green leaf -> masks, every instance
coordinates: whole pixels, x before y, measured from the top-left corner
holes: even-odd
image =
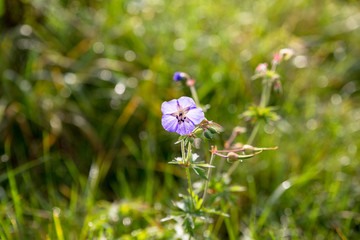
[[[215,166],[209,164],[203,163],[194,163],[191,165],[198,167],[213,168],[215,168]]]
[[[164,218],[163,218],[159,221],[163,222],[171,220],[173,220],[177,217],[179,216],[175,216],[171,215],[169,216],[168,216]]]
[[[172,211],[170,216],[173,216],[175,219],[175,217],[184,216],[186,215],[186,213],[178,211]]]
[[[180,137],[179,135],[178,141],[175,142],[175,144],[181,143],[183,140],[185,144],[185,146],[188,140],[187,137],[188,139],[188,135],[181,135]]]
[[[196,205],[195,208],[198,209],[200,208],[203,202],[203,198],[198,199],[197,197],[196,201]]]
[[[176,157],[175,159],[167,163],[171,164],[184,165],[184,160],[183,162],[181,157]]]
[[[228,214],[223,212],[212,209],[202,208],[201,210],[204,212],[211,214],[214,214],[226,217],[230,217]]]
[[[184,224],[186,228],[187,232],[192,233],[192,229],[196,228],[195,227],[195,226],[192,216],[187,216],[185,219]]]
[[[172,201],[173,205],[184,212],[187,212],[186,204],[184,202],[180,201],[174,202],[176,201]]]
[[[208,180],[205,174],[205,169],[195,166],[191,166],[191,167],[197,175],[198,175],[202,178],[206,180]]]
[[[229,191],[234,192],[242,192],[246,191],[247,188],[243,186],[239,185],[234,185],[229,187]]]
[[[184,162],[172,161],[167,163],[170,163],[168,164],[180,165],[184,165]]]

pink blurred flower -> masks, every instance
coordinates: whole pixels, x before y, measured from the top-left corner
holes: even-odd
[[[293,49],[287,48],[283,48],[285,49],[281,49],[279,53],[280,54],[280,58],[286,61],[287,60],[289,60],[294,54],[295,53]]]
[[[266,72],[268,68],[268,64],[266,63],[261,63],[256,67],[255,71],[258,73],[262,73]]]
[[[278,64],[281,60],[281,55],[279,53],[275,53],[273,58],[273,62],[271,62],[275,65]]]

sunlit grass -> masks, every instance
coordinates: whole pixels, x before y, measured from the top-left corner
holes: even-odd
[[[248,131],[236,140],[243,143],[249,137],[251,126],[238,117],[254,102],[259,103],[261,82],[250,80],[258,63],[271,61],[273,54],[281,48],[290,47],[296,51],[296,58],[279,68],[285,94],[272,97],[270,104],[279,106],[277,113],[283,118],[275,125],[261,125],[256,146],[279,146],[279,150],[242,162],[233,177],[233,182],[246,187],[246,191],[237,193],[235,203],[221,206],[231,218],[215,217],[201,238],[224,239],[252,238],[257,239],[356,239],[360,237],[359,194],[359,123],[360,119],[359,92],[359,4],[355,1],[328,1],[319,3],[308,1],[197,1],[177,2],[155,1],[6,1],[0,1],[1,28],[0,85],[0,239],[89,239],[93,238],[150,239],[168,239],[175,234],[174,222],[160,223],[161,219],[169,214],[172,199],[177,199],[179,193],[186,194],[186,177],[181,169],[167,164],[179,151],[178,145],[172,144],[176,137],[164,131],[160,123],[161,115],[160,106],[163,101],[191,94],[187,88],[170,80],[174,71],[184,71],[196,78],[200,103],[212,105],[205,115],[222,125],[226,130],[216,141],[219,146],[229,137],[232,128],[238,125],[248,127]],[[202,157],[210,157],[206,149],[201,149]],[[222,164],[220,159],[215,159],[215,164]],[[224,162],[224,170],[231,166]]]

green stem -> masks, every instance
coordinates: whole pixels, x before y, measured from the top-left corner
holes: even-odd
[[[234,240],[236,239],[236,235],[233,226],[234,228],[234,224],[232,223],[230,218],[225,217],[224,220],[228,235],[228,239],[230,240]],[[229,202],[225,203],[223,198],[220,202],[222,211],[225,212],[227,212],[230,208],[230,204]]]
[[[266,84],[267,86],[265,94],[265,98],[264,105],[261,107],[266,107],[268,105],[270,98],[272,86],[273,81],[269,79],[268,78]]]
[[[260,103],[260,107],[265,107],[267,104],[268,99],[267,94],[269,90],[268,91],[269,87],[269,80],[266,76],[263,80],[265,82],[262,91]]]
[[[247,142],[248,145],[251,145],[255,138],[258,132],[260,125],[260,124],[261,123],[257,122],[254,127],[249,138]]]
[[[194,86],[190,86],[190,90],[195,102],[198,107],[200,106],[200,102],[195,88]]]
[[[189,188],[190,198],[192,209],[195,210],[195,205],[193,199],[193,194],[191,180],[190,172],[189,167],[186,167],[186,173],[188,181]]]
[[[186,167],[186,172],[189,188],[190,198],[192,209],[196,209],[193,207],[195,206],[193,198],[193,194],[191,180],[190,169],[189,171],[188,162],[190,161],[191,155],[191,143],[188,143],[188,153],[186,158],[185,155],[185,144],[183,140],[181,143],[181,149],[183,162],[186,164],[185,169]]]
[[[206,199],[208,187],[210,179],[211,173],[212,168],[209,168],[208,170],[206,183],[205,185],[202,201],[201,207],[200,208],[202,207]],[[212,153],[209,164],[212,165],[213,160],[214,158],[214,154]]]
[[[189,141],[188,146],[188,148],[186,160],[187,165],[189,165],[189,162],[191,162],[191,157],[192,151],[191,144]]]
[[[185,146],[184,141],[181,141],[181,147],[182,159],[185,164]]]
[[[260,107],[265,107],[267,106],[270,99],[272,83],[271,79],[270,79],[267,77],[266,77],[262,80],[265,81],[261,96],[260,103]],[[257,134],[260,127],[260,123],[258,122],[256,122],[256,123],[247,142],[248,145],[251,145],[255,138]],[[231,175],[236,169],[240,162],[236,162],[230,167],[226,175],[230,177]],[[277,70],[276,69],[276,67],[274,64],[271,69],[273,71]]]

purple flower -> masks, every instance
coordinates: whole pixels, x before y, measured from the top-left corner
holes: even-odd
[[[185,80],[190,77],[187,75],[189,74],[187,74],[183,72],[175,72],[173,76],[173,80],[176,81],[180,81]]]
[[[172,132],[176,132],[181,135],[186,135],[190,133],[195,129],[195,125],[199,124],[204,118],[204,113],[201,108],[197,107],[193,99],[189,97],[180,97],[182,98],[172,100],[167,102],[163,102],[162,107],[161,105],[161,110],[163,114],[162,119],[162,125],[165,130]]]

